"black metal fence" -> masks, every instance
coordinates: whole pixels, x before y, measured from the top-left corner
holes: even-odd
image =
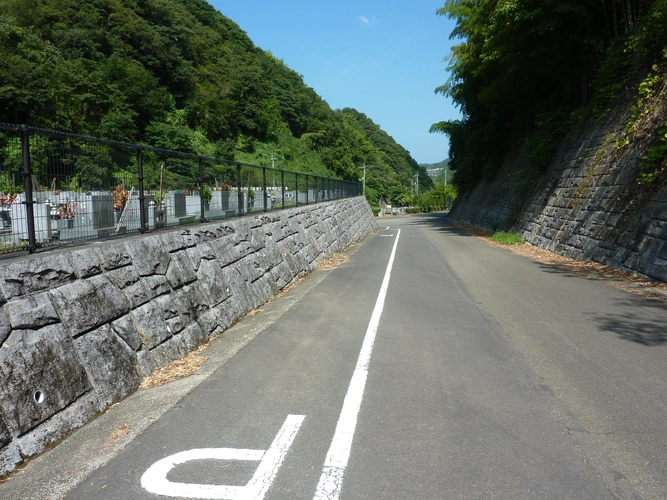
[[[361,195],[361,184],[335,179],[134,144],[116,142],[62,132],[0,122],[0,256],[22,251],[33,253],[38,249],[124,236],[179,225],[197,223]]]

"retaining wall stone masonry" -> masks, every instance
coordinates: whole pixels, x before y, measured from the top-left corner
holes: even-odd
[[[530,167],[527,158],[521,154],[506,162],[491,182],[481,182],[469,196],[458,200],[451,214],[453,218],[484,228],[518,231],[528,243],[576,259],[591,260],[631,273],[667,282],[667,186],[664,179],[643,185],[636,182],[641,173],[641,159],[656,140],[657,131],[664,126],[667,119],[667,81],[628,135],[626,125],[632,117],[634,100],[619,102],[604,120],[593,120],[580,131],[573,131],[563,144],[536,188],[531,191],[518,182]],[[619,148],[616,143],[629,138],[629,146]]]
[[[0,265],[0,477],[16,468],[25,458],[35,455],[112,404],[136,390],[143,379],[157,367],[181,357],[268,300],[325,259],[375,230],[377,225],[366,199],[359,197],[183,228],[22,257]]]

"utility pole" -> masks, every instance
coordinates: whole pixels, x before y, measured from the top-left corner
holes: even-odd
[[[419,192],[419,174],[417,173],[414,174],[415,180],[415,192],[418,196]]]
[[[362,195],[365,196],[365,190],[366,172],[366,166],[364,161],[364,165],[362,167],[358,167],[361,168],[363,170],[363,174],[362,181],[363,182],[362,189]]]
[[[272,164],[272,190],[275,186],[275,161],[278,159],[276,158],[275,157],[273,153],[272,154],[270,160]]]

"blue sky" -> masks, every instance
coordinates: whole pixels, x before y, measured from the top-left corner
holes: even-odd
[[[448,156],[448,138],[441,134],[429,134],[431,123],[447,119],[456,119],[460,115],[447,97],[434,94],[434,89],[447,80],[445,57],[452,43],[449,37],[454,25],[449,19],[436,15],[436,10],[444,4],[444,0],[341,0],[333,1],[307,0],[209,0],[210,4],[241,27],[258,47],[270,52],[289,67],[303,76],[304,81],[335,109],[351,107],[365,114],[412,154],[419,163],[436,163]]]

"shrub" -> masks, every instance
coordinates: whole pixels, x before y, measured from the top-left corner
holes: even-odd
[[[507,245],[517,245],[525,243],[522,238],[518,233],[496,232],[491,238],[492,241],[502,244]]]

